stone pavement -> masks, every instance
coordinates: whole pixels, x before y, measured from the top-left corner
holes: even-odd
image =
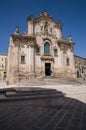
[[[77,85],[78,84],[68,85],[59,84],[61,85],[56,84],[58,85],[43,85],[38,87],[41,88],[45,88],[49,89],[52,88],[55,90],[56,88],[57,95],[55,92],[56,96],[48,96],[49,93],[45,93],[44,96],[36,98],[37,95],[34,95],[34,99],[33,97],[32,99],[23,97],[23,100],[5,100],[1,102],[0,103],[0,130],[86,130],[86,88],[85,84]],[[6,89],[8,87],[13,88],[14,86],[9,86],[5,86]],[[34,86],[35,91],[36,89],[36,87],[38,86]],[[28,86],[24,86],[27,87],[26,90],[28,87]],[[15,86],[15,87],[17,87],[19,86]],[[59,94],[60,92],[60,96]]]

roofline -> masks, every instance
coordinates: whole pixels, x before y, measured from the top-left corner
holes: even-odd
[[[86,58],[81,57],[76,55],[73,56],[79,58],[86,60]]]
[[[3,54],[5,53],[2,54],[1,52],[0,56],[1,55],[7,56],[9,54]]]
[[[49,19],[56,24],[56,21],[52,18],[53,17],[49,15],[49,13],[44,10],[44,11],[40,13],[37,17],[33,17],[35,16],[33,14],[28,16],[27,19],[29,22],[29,19],[35,21],[35,22],[40,21],[41,18],[44,17]]]

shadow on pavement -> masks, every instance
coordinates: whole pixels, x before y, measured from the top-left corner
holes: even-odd
[[[41,89],[39,88],[26,90],[24,89],[18,89],[18,87],[15,91],[14,89],[7,91],[9,90],[0,91],[0,94],[5,96],[4,97],[0,102],[0,130],[85,130],[86,128],[86,104],[82,102],[75,99],[66,97],[61,91],[57,91],[54,89]]]

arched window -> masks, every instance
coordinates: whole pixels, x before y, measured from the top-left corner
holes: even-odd
[[[45,55],[49,55],[50,53],[50,45],[47,41],[44,45],[44,53]]]

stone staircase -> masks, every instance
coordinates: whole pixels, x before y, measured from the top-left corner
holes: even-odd
[[[47,78],[44,78],[44,79],[46,85],[51,85],[62,84],[66,85],[64,84],[72,85],[76,84],[80,84],[82,83],[76,80],[77,79],[67,78],[60,78],[51,77]]]
[[[83,83],[75,79],[69,78],[60,78],[50,77],[46,77],[44,78],[39,78],[28,80],[22,80],[19,82],[15,84],[18,86],[22,86],[20,87],[28,86],[26,87],[33,86],[38,86],[51,85],[62,85],[60,84],[69,85],[74,85],[79,84],[79,85]]]
[[[23,86],[42,86],[42,85],[45,85],[44,79],[40,78],[40,79],[37,79],[37,78],[36,79],[30,79],[30,80],[22,80],[20,82],[16,83],[17,86],[20,86],[23,87]],[[21,85],[22,85],[22,86]]]
[[[55,98],[63,96],[63,93],[59,91],[58,91],[55,89],[46,88],[28,87],[29,88],[25,87],[17,87],[15,88],[6,88],[0,89],[0,101],[9,101],[13,100],[11,101],[18,100],[33,99],[50,98]]]

